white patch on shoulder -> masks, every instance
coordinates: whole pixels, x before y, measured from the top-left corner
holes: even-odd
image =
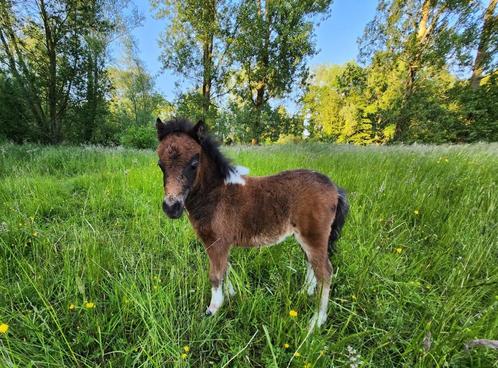
[[[245,167],[241,166],[235,166],[230,172],[229,176],[225,179],[225,184],[235,184],[244,185],[246,180],[242,177],[249,173],[249,169]]]

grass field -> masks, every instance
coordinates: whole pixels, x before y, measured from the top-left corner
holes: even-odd
[[[236,163],[250,167],[252,175],[265,175],[292,168],[308,167],[325,173],[348,191],[352,209],[336,254],[331,258],[336,271],[327,324],[319,331],[308,335],[308,324],[316,301],[301,292],[305,272],[305,260],[294,238],[272,248],[234,250],[231,257],[232,279],[238,294],[229,300],[215,317],[202,316],[210,297],[206,255],[185,216],[176,221],[168,220],[161,211],[162,179],[153,151],[90,148],[0,145],[0,367],[183,367],[383,367],[400,366],[497,367],[498,351],[483,347],[465,350],[465,343],[476,338],[498,339],[498,145],[455,146],[355,147],[317,144],[257,147],[233,147],[226,150]],[[288,316],[291,309],[298,311],[296,319]]]

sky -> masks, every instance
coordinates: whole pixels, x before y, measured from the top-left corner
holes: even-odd
[[[357,39],[361,36],[366,25],[374,17],[377,0],[335,0],[332,5],[330,17],[319,24],[315,29],[315,39],[319,52],[309,60],[310,68],[319,64],[341,64],[351,60],[355,60],[358,53]],[[135,5],[144,17],[143,25],[134,29],[132,33],[140,52],[140,56],[149,72],[156,77],[156,87],[158,91],[171,101],[181,92],[174,84],[180,79],[170,72],[161,70],[161,64],[159,60],[160,50],[157,41],[167,25],[167,21],[154,19],[148,0],[134,0]],[[120,49],[118,45],[113,51],[114,59],[119,60]]]

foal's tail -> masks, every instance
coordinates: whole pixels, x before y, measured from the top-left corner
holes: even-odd
[[[336,241],[340,238],[341,230],[343,228],[349,209],[349,205],[346,198],[346,194],[344,190],[338,187],[338,202],[336,210],[335,218],[332,224],[329,239],[328,245],[329,255],[332,255],[335,249],[335,245]]]

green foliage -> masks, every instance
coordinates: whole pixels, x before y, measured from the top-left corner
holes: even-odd
[[[363,68],[351,62],[343,66],[321,66],[317,68],[303,101],[304,110],[309,119],[307,128],[311,136],[318,139],[357,144],[388,143],[393,141],[442,143],[455,142],[496,141],[498,107],[496,102],[497,92],[496,77],[488,78],[477,91],[472,90],[468,81],[459,81],[447,71],[429,67],[419,71],[417,85],[407,99],[405,92],[404,62],[396,63],[394,68],[389,68],[385,55],[379,53],[375,57],[371,65]]]
[[[267,103],[260,109],[240,101],[231,101],[227,110],[220,111],[219,115],[213,127],[215,134],[226,143],[254,143],[258,141],[269,143],[277,141],[281,135],[287,135],[302,136],[304,129],[304,121],[302,117],[299,113],[292,115],[281,105],[274,108]],[[260,132],[255,131],[254,118],[259,114],[260,118]]]
[[[352,62],[342,66],[318,66],[307,93],[303,98],[304,108],[309,118],[308,129],[312,137],[346,143],[360,144],[387,143],[393,138],[393,131],[392,110],[395,105],[392,91],[395,83],[390,85],[387,75],[373,67],[369,68],[363,68]]]
[[[104,10],[112,0],[97,0],[90,2],[85,2],[70,0],[56,0],[54,1],[27,1],[23,2],[1,1],[0,6],[0,51],[5,62],[0,68],[19,86],[18,90],[28,113],[24,120],[39,141],[47,143],[61,143],[70,129],[73,140],[77,137],[83,141],[90,141],[95,123],[105,115],[104,96],[109,89],[104,69],[105,56],[109,38],[112,33],[115,22],[114,14],[110,15]],[[26,134],[16,140],[31,139],[32,135]],[[19,104],[7,107],[15,109]],[[73,118],[78,116],[77,125]],[[73,126],[68,128],[69,121]],[[76,130],[82,130],[81,135]]]
[[[10,326],[6,335],[0,334],[0,366],[108,367],[157,367],[288,366],[302,367],[308,362],[319,368],[351,366],[352,347],[360,355],[361,367],[492,367],[496,362],[496,351],[482,347],[465,350],[465,343],[477,338],[495,339],[498,333],[497,308],[498,256],[497,199],[497,145],[357,147],[325,144],[296,144],[258,147],[237,146],[226,150],[236,163],[250,167],[253,175],[266,175],[289,169],[305,167],[325,173],[347,190],[352,209],[335,255],[330,258],[335,270],[328,320],[322,331],[308,334],[308,324],[318,300],[300,292],[307,270],[303,254],[294,238],[272,247],[257,249],[235,248],[231,255],[231,279],[237,292],[213,318],[202,316],[210,297],[207,257],[185,216],[178,220],[167,219],[161,211],[162,177],[154,152],[120,149],[4,145],[0,150],[0,321]],[[191,347],[186,359],[180,358],[185,345]],[[299,311],[296,319],[289,318],[290,309]],[[85,300],[95,303],[95,308],[85,308]],[[297,348],[301,357],[292,357]]]
[[[23,100],[23,95],[20,87],[17,82],[0,71],[0,106],[3,106],[0,109],[0,136],[7,140],[10,140],[16,143],[23,143],[24,140],[28,140],[37,141],[36,137],[36,133],[32,131],[30,123],[29,112]]]
[[[197,115],[211,124],[212,112],[212,99],[214,95],[219,95],[226,90],[226,83],[230,75],[229,71],[233,60],[230,55],[229,50],[238,28],[238,1],[214,0],[192,0],[182,1],[168,0],[164,1],[152,0],[151,3],[157,18],[167,18],[167,27],[161,37],[159,43],[162,51],[161,60],[164,67],[189,80],[193,88],[201,91],[201,100],[199,105],[202,109],[202,115]]]
[[[327,15],[330,8],[331,0],[314,1],[299,0],[297,1],[243,1],[239,9],[238,18],[239,23],[237,36],[231,48],[232,57],[240,67],[239,71],[234,71],[233,78],[229,81],[232,86],[233,93],[239,97],[244,105],[252,105],[254,112],[251,127],[253,139],[259,140],[265,131],[269,111],[268,106],[271,100],[287,96],[305,84],[308,74],[308,66],[305,60],[317,52],[312,38],[314,25],[312,19]]]
[[[155,149],[157,146],[157,134],[153,125],[151,124],[147,126],[130,126],[121,134],[120,141],[124,147],[142,149]]]

